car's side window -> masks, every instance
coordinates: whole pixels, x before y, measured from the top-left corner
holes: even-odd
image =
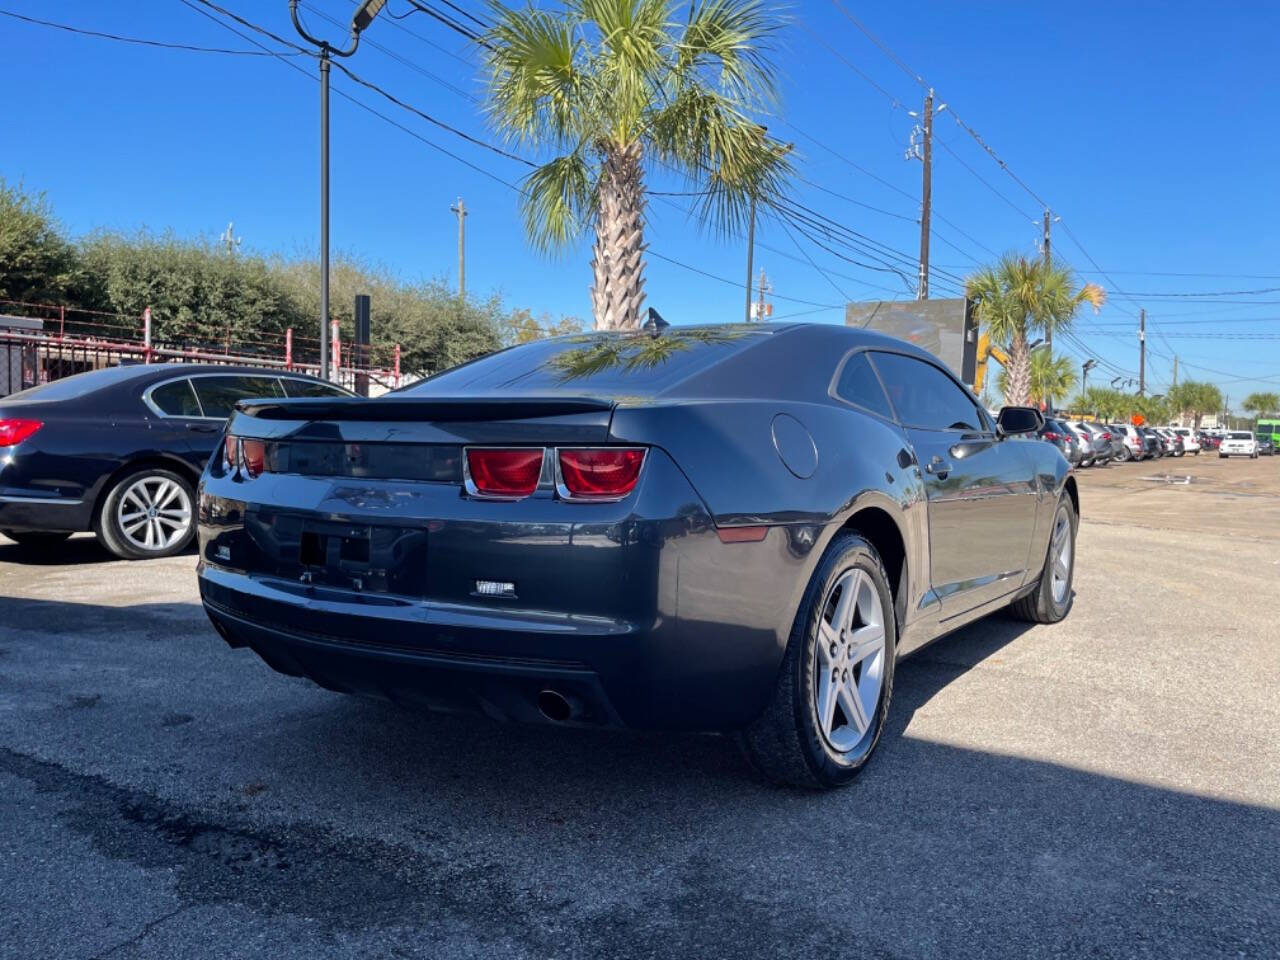
[[[215,376],[194,377],[193,382],[205,416],[223,418],[230,416],[236,402],[243,399],[274,398],[283,395],[276,377],[240,376]]]
[[[334,385],[318,381],[305,380],[286,378],[281,379],[286,395],[290,397],[341,397],[345,398],[350,396],[345,390]]]
[[[860,352],[850,356],[841,370],[835,389],[836,394],[844,400],[892,420],[892,413],[882,385],[865,354]]]
[[[942,371],[929,363],[906,355],[875,352],[871,357],[899,420],[906,426],[929,429],[983,431],[988,430],[987,422],[967,393]]]
[[[202,412],[189,379],[183,378],[159,385],[152,389],[149,396],[153,405],[167,416],[201,418]]]

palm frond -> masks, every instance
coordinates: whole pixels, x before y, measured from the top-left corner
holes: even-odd
[[[595,191],[598,181],[597,174],[582,149],[556,158],[534,169],[524,180],[521,201],[521,210],[527,231],[534,246],[544,252],[554,252],[570,245],[595,207]]]

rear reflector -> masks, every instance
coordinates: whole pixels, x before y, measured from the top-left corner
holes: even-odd
[[[527,497],[535,491],[540,478],[544,453],[542,448],[469,448],[464,452],[467,467],[468,491],[477,496],[506,499]]]
[[[585,449],[562,449],[558,451],[560,493],[574,499],[620,499],[630,493],[635,486],[645,457],[645,450],[641,448],[589,448]]]
[[[717,533],[722,543],[755,542],[762,541],[767,534],[769,528],[765,526],[744,526],[742,527],[732,527],[718,528]]]
[[[0,419],[0,447],[15,445],[24,441],[34,434],[43,426],[43,422],[37,420],[23,419]]]
[[[235,472],[238,468],[239,459],[238,450],[238,438],[229,434],[224,437],[224,468],[230,472]]]

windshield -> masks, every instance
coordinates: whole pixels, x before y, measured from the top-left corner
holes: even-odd
[[[1236,440],[1245,440],[1245,441],[1253,439],[1252,434],[1245,432],[1233,432],[1229,434],[1229,439]]]

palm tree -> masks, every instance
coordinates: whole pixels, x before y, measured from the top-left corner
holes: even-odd
[[[1044,346],[1031,350],[1030,367],[1030,385],[1028,389],[1028,400],[1037,404],[1047,403],[1052,397],[1064,397],[1076,386],[1077,378],[1073,361],[1065,355],[1053,355],[1048,347]],[[998,387],[1008,396],[1009,392],[1010,370],[1001,370],[997,380]]]
[[[656,165],[684,175],[696,197],[698,221],[721,233],[734,233],[744,223],[753,198],[766,205],[778,199],[791,168],[783,149],[776,148],[750,114],[773,104],[775,87],[770,44],[785,21],[763,0],[692,0],[683,13],[673,0],[564,0],[556,11],[531,6],[513,10],[497,0],[489,0],[495,23],[481,41],[487,72],[489,121],[513,145],[555,153],[524,179],[520,203],[526,230],[534,246],[545,253],[565,249],[576,239],[588,219],[594,218],[592,306],[597,329],[638,328],[644,296],[644,244],[645,170]]]
[[[1000,258],[996,265],[983,268],[966,280],[966,296],[975,302],[978,323],[986,328],[993,342],[1007,344],[1010,362],[1006,375],[1006,402],[1023,406],[1030,401],[1032,380],[1030,339],[1033,335],[1067,329],[1081,306],[1087,301],[1097,312],[1105,301],[1105,294],[1101,287],[1089,282],[1077,287],[1074,272],[1066,265],[1009,253]]]
[[[1170,407],[1177,416],[1189,416],[1193,418],[1193,426],[1198,430],[1202,417],[1208,412],[1222,410],[1223,398],[1219,388],[1211,383],[1187,380],[1171,387],[1167,394]]]
[[[1280,412],[1280,395],[1274,392],[1256,392],[1248,395],[1244,400],[1242,404],[1243,409],[1253,414],[1256,418],[1266,416],[1276,412]]]

